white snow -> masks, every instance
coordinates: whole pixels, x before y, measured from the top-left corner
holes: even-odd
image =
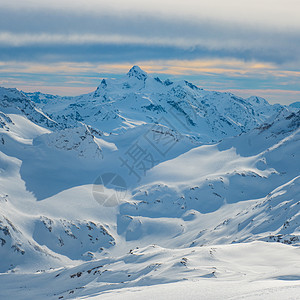
[[[228,93],[208,92],[185,81],[171,83],[154,78],[135,65],[122,79],[104,79],[94,93],[74,97],[61,97],[36,93],[26,94],[13,89],[0,88],[0,299],[247,299],[296,299],[300,293],[300,192],[299,137],[300,116],[295,107],[271,106],[266,100],[256,97],[243,99]]]

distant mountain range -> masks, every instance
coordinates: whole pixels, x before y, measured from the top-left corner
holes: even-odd
[[[229,93],[212,92],[206,91],[186,81],[172,82],[168,80],[162,81],[158,77],[154,78],[142,70],[138,66],[134,66],[122,79],[103,79],[95,92],[77,97],[61,97],[36,93],[23,93],[55,121],[64,127],[72,127],[81,122],[108,133],[118,133],[143,124],[157,123],[178,131],[182,134],[187,135],[200,142],[213,142],[228,136],[238,135],[262,124],[270,117],[284,108],[280,105],[270,105],[264,98],[254,97],[244,99]]]

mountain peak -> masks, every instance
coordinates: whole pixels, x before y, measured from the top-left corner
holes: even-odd
[[[135,66],[132,67],[127,74],[128,77],[134,77],[140,80],[145,80],[147,77],[147,73],[140,68],[140,67],[135,65]]]

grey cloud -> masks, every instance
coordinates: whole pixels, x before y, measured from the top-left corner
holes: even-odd
[[[92,34],[108,36],[118,35],[126,38],[117,43],[111,43],[99,40],[82,43],[74,41],[67,43],[61,43],[51,39],[46,43],[37,38],[35,42],[14,46],[1,40],[0,49],[0,60],[47,61],[70,61],[110,62],[115,61],[119,62],[156,59],[191,59],[207,57],[229,57],[247,60],[258,60],[279,63],[284,63],[300,60],[300,38],[298,32],[286,31],[273,28],[260,28],[257,24],[247,25],[237,24],[233,22],[214,22],[207,20],[191,20],[164,18],[156,16],[134,14],[130,15],[119,15],[109,14],[98,15],[85,12],[68,12],[49,10],[29,10],[25,11],[13,10],[6,7],[0,11],[0,37],[3,32],[15,34],[45,34],[49,36],[59,34],[66,36],[76,34],[83,37]],[[136,45],[134,37],[143,40]]]

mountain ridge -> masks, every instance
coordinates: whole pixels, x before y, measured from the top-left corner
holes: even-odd
[[[237,135],[262,124],[267,118],[281,110],[284,106],[276,105],[270,105],[266,100],[257,97],[246,99],[241,98],[229,93],[211,92],[205,91],[186,81],[171,82],[170,80],[162,81],[157,77],[153,77],[142,70],[137,66],[133,66],[123,78],[117,79],[103,79],[95,91],[86,95],[64,98],[56,98],[52,106],[52,100],[46,101],[36,100],[39,107],[58,123],[65,127],[74,126],[81,121],[96,129],[118,133],[143,123],[160,123],[165,126],[175,128],[185,135],[193,138],[201,143],[215,142],[227,136]],[[32,99],[36,99],[31,94],[27,94]]]

